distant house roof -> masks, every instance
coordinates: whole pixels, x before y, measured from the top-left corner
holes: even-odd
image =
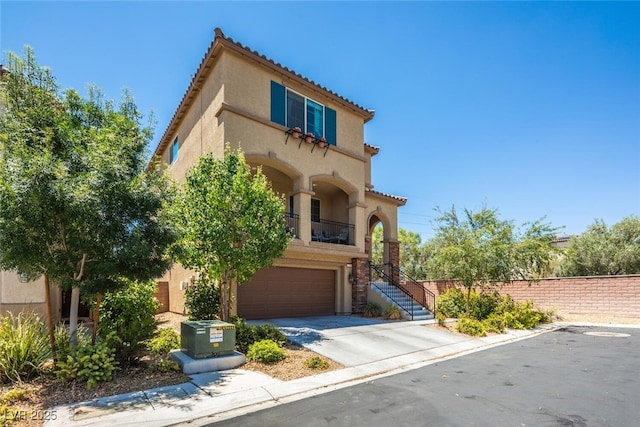
[[[396,202],[400,206],[402,206],[406,204],[407,198],[399,196],[389,194],[373,190],[374,189],[366,189],[366,192],[372,195],[388,199],[390,199]]]
[[[337,103],[342,105],[360,115],[366,123],[374,117],[375,112],[365,108],[346,98],[276,62],[269,58],[241,44],[226,36],[219,27],[214,29],[215,36],[201,62],[178,106],[154,153],[156,155],[163,151],[177,127],[186,109],[190,105],[203,82],[213,67],[213,62],[222,48],[233,50],[297,82],[306,86],[310,85]]]
[[[555,240],[551,242],[551,245],[557,247],[563,248],[568,246],[569,242],[572,238],[576,237],[576,235],[564,234],[558,234]]]

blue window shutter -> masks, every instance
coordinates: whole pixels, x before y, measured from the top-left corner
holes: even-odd
[[[285,126],[285,87],[271,80],[271,121]]]
[[[325,107],[325,137],[327,142],[332,145],[337,145],[337,140],[336,133],[337,135],[336,118],[336,111],[331,108]]]

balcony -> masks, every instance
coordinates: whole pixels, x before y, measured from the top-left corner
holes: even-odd
[[[285,217],[287,226],[287,230],[289,234],[290,234],[292,238],[299,238],[299,218],[300,218],[298,214],[289,213],[285,215]]]
[[[312,221],[312,241],[346,245],[354,245],[354,234],[355,226],[351,224],[328,220]]]

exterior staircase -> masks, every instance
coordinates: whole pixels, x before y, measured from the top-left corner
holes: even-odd
[[[426,320],[433,319],[434,315],[427,308],[422,306],[404,293],[397,287],[385,282],[371,282],[370,285],[372,289],[388,302],[394,304],[400,308],[403,318],[410,320]]]

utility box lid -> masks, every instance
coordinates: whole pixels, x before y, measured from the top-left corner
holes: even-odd
[[[201,358],[214,357],[232,354],[235,350],[236,333],[234,324],[224,322],[217,320],[200,320],[198,321],[187,321],[181,322],[181,351],[193,358]]]

